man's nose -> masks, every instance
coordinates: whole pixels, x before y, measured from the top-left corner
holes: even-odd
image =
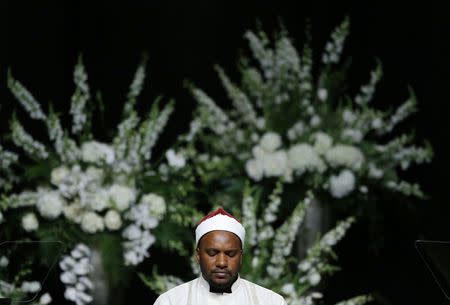
[[[217,255],[216,263],[216,267],[222,268],[226,268],[227,266],[227,259],[225,254],[222,253]]]

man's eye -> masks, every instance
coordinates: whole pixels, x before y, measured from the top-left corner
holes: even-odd
[[[228,256],[230,257],[234,257],[237,253],[238,252],[235,251],[227,253]]]
[[[209,251],[206,253],[210,256],[213,256],[217,254],[217,252],[215,251]]]

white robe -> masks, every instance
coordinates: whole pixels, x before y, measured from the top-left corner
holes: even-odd
[[[287,305],[286,301],[278,294],[270,290],[243,279],[239,277],[233,284],[231,288],[232,293],[211,293],[209,283],[201,276],[191,281],[178,286],[171,289],[165,293],[159,296],[154,305]]]

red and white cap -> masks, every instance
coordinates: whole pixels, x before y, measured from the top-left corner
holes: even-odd
[[[209,214],[202,219],[198,225],[195,231],[196,239],[196,244],[197,246],[201,237],[206,234],[212,231],[220,230],[227,231],[233,233],[239,237],[241,241],[242,247],[244,247],[245,233],[245,228],[235,217],[223,210],[220,206],[215,212]]]

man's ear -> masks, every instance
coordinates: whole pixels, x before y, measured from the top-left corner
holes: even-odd
[[[200,249],[198,248],[196,248],[196,260],[197,264],[200,264]]]

